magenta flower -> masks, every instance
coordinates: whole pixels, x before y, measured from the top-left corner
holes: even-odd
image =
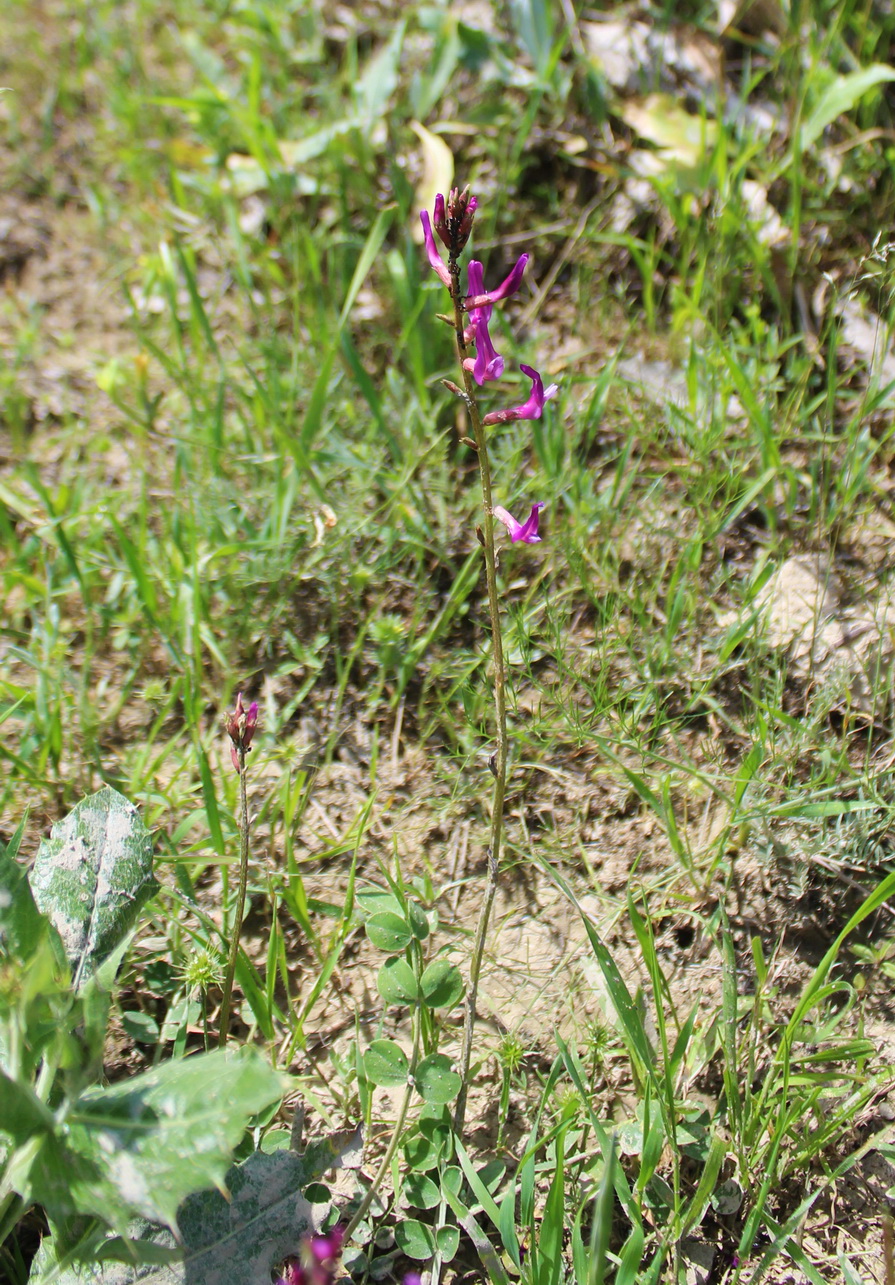
[[[258,720],[258,703],[253,701],[247,709],[243,705],[241,691],[237,696],[234,711],[226,715],[225,726],[231,741],[230,749],[231,759],[236,770],[240,771],[240,758],[237,751],[241,749],[245,752],[249,751]]]
[[[532,388],[529,398],[518,406],[489,413],[484,416],[482,421],[483,425],[499,424],[519,420],[534,420],[542,418],[544,404],[558,393],[558,385],[552,384],[545,391],[540,374],[532,367],[521,364],[520,369],[532,380]]]
[[[428,211],[424,210],[420,212],[420,219],[423,227],[426,250],[429,264],[447,288],[451,290],[451,279],[450,272],[439,253],[435,241]],[[436,220],[440,212],[443,220],[443,210],[444,198],[440,195],[436,200]]]
[[[522,254],[508,275],[498,287],[491,291],[482,291],[472,295],[464,301],[464,307],[470,312],[496,303],[515,293],[519,288],[530,255]]]
[[[488,381],[499,379],[504,371],[504,359],[495,350],[490,336],[487,320],[481,319],[477,325],[475,337],[476,351],[475,359],[465,359],[464,366],[472,371],[476,383],[480,385]]]
[[[344,1238],[344,1227],[336,1226],[325,1235],[305,1238],[302,1242],[300,1260],[289,1262],[285,1268],[284,1275],[277,1280],[276,1285],[333,1285],[341,1273],[339,1264]]]
[[[530,515],[524,524],[519,522],[505,509],[500,506],[492,507],[492,515],[506,526],[512,543],[524,542],[529,544],[542,541],[538,531],[540,509],[546,507],[544,502],[539,502],[532,505]]]
[[[337,1225],[327,1234],[313,1237],[310,1242],[310,1249],[312,1258],[319,1266],[338,1259],[341,1253],[344,1240],[344,1227]]]
[[[464,332],[464,339],[466,343],[475,342],[477,325],[483,318],[486,323],[490,321],[493,310],[493,305],[488,304],[469,310],[469,323]],[[484,294],[484,285],[483,266],[479,261],[471,260],[468,265],[467,270],[469,294]]]
[[[467,342],[473,342],[476,347],[476,358],[464,360],[464,367],[472,372],[475,380],[479,384],[500,378],[504,370],[504,360],[496,351],[493,345],[488,327],[493,308],[491,303],[470,311],[470,325],[463,334]],[[470,294],[481,295],[484,291],[483,265],[473,259],[468,265],[468,281]]]

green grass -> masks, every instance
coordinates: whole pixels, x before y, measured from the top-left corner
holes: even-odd
[[[482,1042],[474,1060],[477,1091],[525,1118],[490,1131],[500,1170],[480,1137],[450,1141],[441,1104],[412,1107],[389,1180],[418,1200],[417,1241],[447,1274],[458,1226],[461,1261],[494,1280],[647,1282],[682,1278],[686,1236],[703,1235],[738,1282],[769,1280],[786,1260],[811,1281],[835,1279],[845,1251],[802,1249],[801,1231],[870,1141],[858,1127],[887,1073],[871,1030],[885,1009],[891,814],[889,671],[877,674],[870,718],[841,682],[815,683],[762,633],[761,590],[790,554],[828,555],[855,609],[887,589],[892,455],[890,389],[845,342],[835,308],[851,297],[873,312],[887,337],[894,317],[886,235],[893,214],[892,85],[855,77],[888,57],[894,21],[861,4],[792,3],[780,34],[756,33],[728,52],[724,106],[702,99],[717,138],[690,166],[666,159],[621,230],[611,216],[644,141],[559,7],[524,2],[492,11],[494,34],[435,6],[334,18],[305,3],[80,5],[63,0],[36,16],[22,3],[2,15],[6,195],[38,206],[51,229],[73,207],[103,257],[115,304],[84,351],[27,274],[0,314],[0,588],[4,602],[0,806],[7,840],[27,813],[22,855],[84,795],[109,782],[138,804],[154,833],[161,894],[145,909],[122,966],[114,1012],[115,1076],[180,1057],[209,1038],[235,913],[238,794],[221,727],[239,689],[260,702],[261,724],[249,760],[253,839],[244,953],[237,966],[242,1042],[259,1044],[327,1127],[366,1121],[382,1155],[391,1128],[363,1051],[395,1033],[394,1009],[375,990],[381,959],[361,931],[376,889],[427,916],[426,944],[405,947],[415,985],[435,957],[465,966],[482,868],[492,739],[487,608],[478,544],[476,465],[445,378],[457,378],[443,296],[412,233],[423,160],[413,120],[440,131],[481,201],[472,248],[492,277],[527,249],[532,290],[494,321],[502,352],[552,372],[562,389],[541,421],[494,434],[495,499],[514,511],[545,498],[544,542],[500,554],[512,748],[506,862],[507,916],[526,883],[564,899],[589,965],[588,1015],[575,1030],[555,1030],[551,1008]],[[75,410],[44,417],[33,373],[76,353]],[[455,1052],[456,1018],[420,1007],[420,1056]],[[633,377],[640,355],[677,371],[674,404],[657,404]],[[776,247],[763,237],[750,184],[764,192],[784,230]],[[712,979],[694,1008],[680,980],[690,958]],[[713,7],[687,5],[687,17],[717,46]],[[444,860],[465,825],[470,856],[449,871]],[[628,886],[604,886],[603,868],[628,859]],[[355,1034],[318,1055],[327,1024]],[[13,1237],[7,1277],[29,1279]],[[654,6],[653,23],[669,26],[675,6]],[[377,1217],[393,1222],[388,1185]]]

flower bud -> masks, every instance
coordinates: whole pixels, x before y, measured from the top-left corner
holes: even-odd
[[[470,236],[477,204],[477,197],[470,195],[468,184],[461,193],[456,187],[449,194],[446,206],[443,196],[437,195],[434,212],[434,228],[440,239],[455,259],[463,249]]]
[[[243,705],[241,692],[238,693],[234,710],[226,716],[225,726],[231,741],[231,759],[237,771],[241,771],[238,751],[247,752],[250,748],[258,720],[258,703],[253,701],[247,708]]]

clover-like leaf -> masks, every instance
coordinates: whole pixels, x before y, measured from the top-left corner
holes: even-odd
[[[413,969],[402,956],[393,956],[385,961],[379,971],[377,978],[377,986],[380,994],[387,1004],[398,1004],[405,1005],[417,1003],[420,996],[420,989]]]
[[[453,1008],[462,998],[465,990],[462,976],[456,966],[443,958],[437,958],[430,963],[423,973],[420,983],[424,1000],[430,1008]]]
[[[408,1257],[419,1260],[430,1259],[435,1253],[435,1241],[432,1229],[417,1220],[404,1218],[395,1225],[395,1239],[399,1247]]]
[[[409,1071],[409,1063],[406,1055],[399,1045],[387,1039],[379,1039],[372,1042],[363,1055],[363,1066],[368,1079],[374,1084],[383,1087],[397,1086],[406,1082]]]
[[[413,935],[411,928],[403,917],[388,911],[382,911],[370,916],[365,925],[366,934],[373,945],[388,954],[397,954],[405,949]]]
[[[454,1099],[458,1094],[462,1084],[461,1076],[452,1068],[451,1060],[445,1055],[436,1053],[428,1056],[419,1063],[414,1074],[415,1083],[418,1091],[426,1102],[436,1104],[446,1103]]]

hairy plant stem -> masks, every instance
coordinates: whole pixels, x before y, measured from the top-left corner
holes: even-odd
[[[223,988],[218,1043],[219,1048],[225,1048],[229,1030],[232,993],[238,956],[247,888],[249,853],[249,831],[246,771],[246,749],[240,744],[235,747],[239,765],[241,814],[240,819],[240,864],[236,914],[232,930],[232,937]]]
[[[454,1130],[460,1136],[464,1127],[478,988],[489,922],[497,890],[507,775],[506,671],[503,650],[497,582],[490,465],[486,438],[473,377],[463,364],[468,352],[464,338],[465,322],[459,276],[460,268],[452,255],[449,264],[452,281],[451,293],[454,307],[454,325],[458,357],[463,375],[465,398],[478,456],[483,509],[482,533],[491,631],[496,733],[496,750],[490,763],[494,779],[488,852],[488,869],[486,889],[477,925],[470,965],[460,1063],[461,1087],[454,1110]]]

